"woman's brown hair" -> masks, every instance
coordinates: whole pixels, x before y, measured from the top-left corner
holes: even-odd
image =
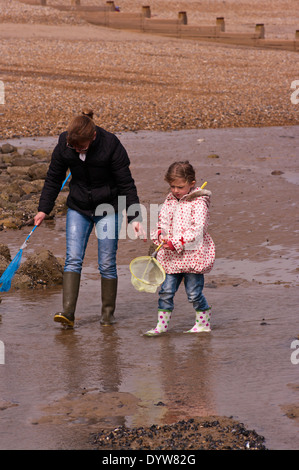
[[[80,145],[88,141],[92,141],[94,139],[94,135],[96,130],[95,124],[93,120],[93,110],[83,110],[81,115],[74,117],[69,124],[67,131],[67,141],[69,145],[73,146]]]
[[[179,162],[175,162],[171,164],[166,173],[164,178],[167,183],[171,184],[175,179],[179,178],[183,179],[190,184],[196,179],[195,176],[195,171],[193,167],[189,162],[190,161],[181,161]]]

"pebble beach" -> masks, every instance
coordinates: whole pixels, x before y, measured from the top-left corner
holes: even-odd
[[[298,54],[293,52],[226,46],[129,32],[90,25],[75,13],[60,11],[50,6],[65,3],[61,0],[48,0],[47,6],[34,6],[13,0],[0,0],[1,39],[0,52],[1,78],[5,87],[5,105],[1,105],[0,124],[0,139],[24,136],[57,135],[64,129],[71,117],[86,106],[94,110],[97,122],[113,132],[145,130],[174,130],[195,128],[213,128],[293,125],[298,122],[298,108],[291,101],[291,83],[297,78]],[[256,23],[265,22],[266,35],[272,37],[293,38],[296,30],[296,20],[292,13],[292,2],[263,2],[263,8],[256,2],[231,2],[177,2],[155,1],[151,6],[153,16],[174,18],[181,9],[187,10],[189,24],[214,24],[217,16],[225,17],[227,30],[252,31]],[[143,2],[118,2],[122,12],[139,11]],[[81,0],[81,4],[103,4]]]

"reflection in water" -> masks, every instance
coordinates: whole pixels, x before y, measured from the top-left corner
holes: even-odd
[[[119,391],[121,384],[121,360],[119,351],[119,347],[120,339],[117,333],[117,329],[113,328],[112,332],[110,327],[102,327],[102,334],[100,346],[99,367],[99,378],[101,382],[101,389],[105,392]]]
[[[84,356],[80,339],[75,330],[65,328],[61,328],[55,335],[55,347],[60,353],[56,355],[59,359],[59,364],[57,364],[60,370],[60,374],[62,379],[61,388],[68,393],[70,393],[74,390],[82,388],[85,381],[84,379],[86,372],[84,368]],[[83,364],[81,363],[83,358]]]
[[[55,335],[55,342],[61,358],[61,367],[63,380],[62,389],[71,394],[75,391],[82,391],[83,394],[92,391],[99,393],[94,394],[94,407],[101,407],[101,399],[103,392],[114,399],[118,396],[111,392],[119,393],[121,384],[121,360],[119,350],[120,340],[117,329],[98,325],[99,316],[95,319],[87,317],[77,323],[74,329],[61,328]],[[109,417],[109,411],[107,417],[95,420],[99,425],[116,427],[125,424],[125,417],[120,414],[114,413]],[[89,329],[93,324],[93,332],[96,332],[96,337],[91,334],[90,338],[86,338],[80,331],[80,329]],[[120,408],[121,404],[117,403]],[[93,414],[95,419],[96,413]]]
[[[120,340],[115,329],[100,327],[99,324],[94,324],[98,331],[97,343],[93,343],[93,338],[89,341],[82,337],[79,326],[73,329],[62,328],[56,332],[55,339],[57,349],[59,350],[60,364],[64,381],[64,389],[70,392],[77,389],[84,388],[90,379],[90,368],[92,363],[94,368],[93,373],[93,381],[99,390],[106,392],[119,391],[121,380],[120,368],[121,364],[119,356],[118,345]]]
[[[212,371],[210,365],[213,353],[211,345],[211,338],[210,334],[189,335],[173,331],[159,337],[147,338],[143,337],[138,345],[143,354],[138,355],[143,366],[139,372],[135,372],[129,384],[126,380],[124,385],[134,387],[134,392],[141,401],[141,407],[129,421],[129,425],[138,426],[150,425],[154,423],[161,423],[170,424],[179,420],[199,416],[214,415],[216,411],[213,395],[212,383],[216,373],[214,362]]]
[[[215,414],[215,410],[213,402],[213,394],[210,381],[210,359],[212,352],[210,345],[211,335],[203,333],[197,336],[196,341],[192,341],[184,351],[177,350],[177,344],[176,337],[172,338],[165,342],[160,352],[160,367],[163,372],[163,385],[165,393],[166,401],[172,404],[168,408],[163,420],[167,425],[185,417],[204,416]]]
[[[214,314],[211,334],[182,334],[194,320],[192,309],[187,310],[185,295],[178,293],[176,312],[185,311],[184,315],[175,314],[169,333],[158,338],[147,338],[141,335],[152,322],[155,306],[153,296],[141,295],[131,287],[129,279],[120,268],[120,283],[116,314],[118,322],[115,327],[102,327],[99,323],[99,281],[84,278],[78,301],[78,320],[74,330],[66,330],[53,322],[53,313],[61,307],[61,288],[37,291],[13,292],[3,296],[0,306],[0,338],[5,346],[5,365],[0,365],[0,402],[7,404],[1,412],[0,449],[82,448],[90,432],[121,425],[144,426],[154,424],[166,424],[195,416],[214,415],[232,415],[266,437],[275,448],[288,448],[290,444],[296,446],[298,428],[283,412],[281,406],[296,403],[296,387],[290,388],[287,384],[298,384],[297,366],[292,365],[290,359],[290,346],[297,323],[296,310],[294,306],[295,290],[277,286],[268,286],[266,297],[264,287],[252,289],[228,287],[214,289],[211,293]],[[80,400],[80,408],[85,415],[76,419],[76,401],[71,411],[72,421],[68,419],[68,401]],[[48,416],[54,421],[43,421],[43,410],[47,404]],[[92,396],[97,396],[97,408],[93,408]],[[280,322],[281,311],[289,321]],[[277,428],[284,431],[278,437]],[[79,399],[85,395],[86,401]]]

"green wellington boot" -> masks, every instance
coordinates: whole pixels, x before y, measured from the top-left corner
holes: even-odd
[[[74,318],[77,300],[79,291],[80,283],[80,273],[74,272],[63,272],[63,312],[56,313],[54,317],[54,321],[59,322],[67,326],[74,327]]]
[[[102,311],[100,321],[101,324],[105,326],[111,325],[115,323],[114,314],[116,301],[117,289],[117,278],[113,279],[101,278],[101,287],[102,307]]]

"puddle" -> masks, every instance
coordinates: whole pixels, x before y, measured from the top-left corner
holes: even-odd
[[[259,262],[246,259],[240,260],[220,258],[216,259],[214,268],[213,269],[213,275],[217,277],[229,274],[232,277],[243,279],[249,282],[255,281],[265,284],[285,284],[291,286],[299,286],[299,252],[295,250],[286,250],[287,254],[278,256],[277,258],[269,259]],[[271,249],[275,249],[273,246]]]

